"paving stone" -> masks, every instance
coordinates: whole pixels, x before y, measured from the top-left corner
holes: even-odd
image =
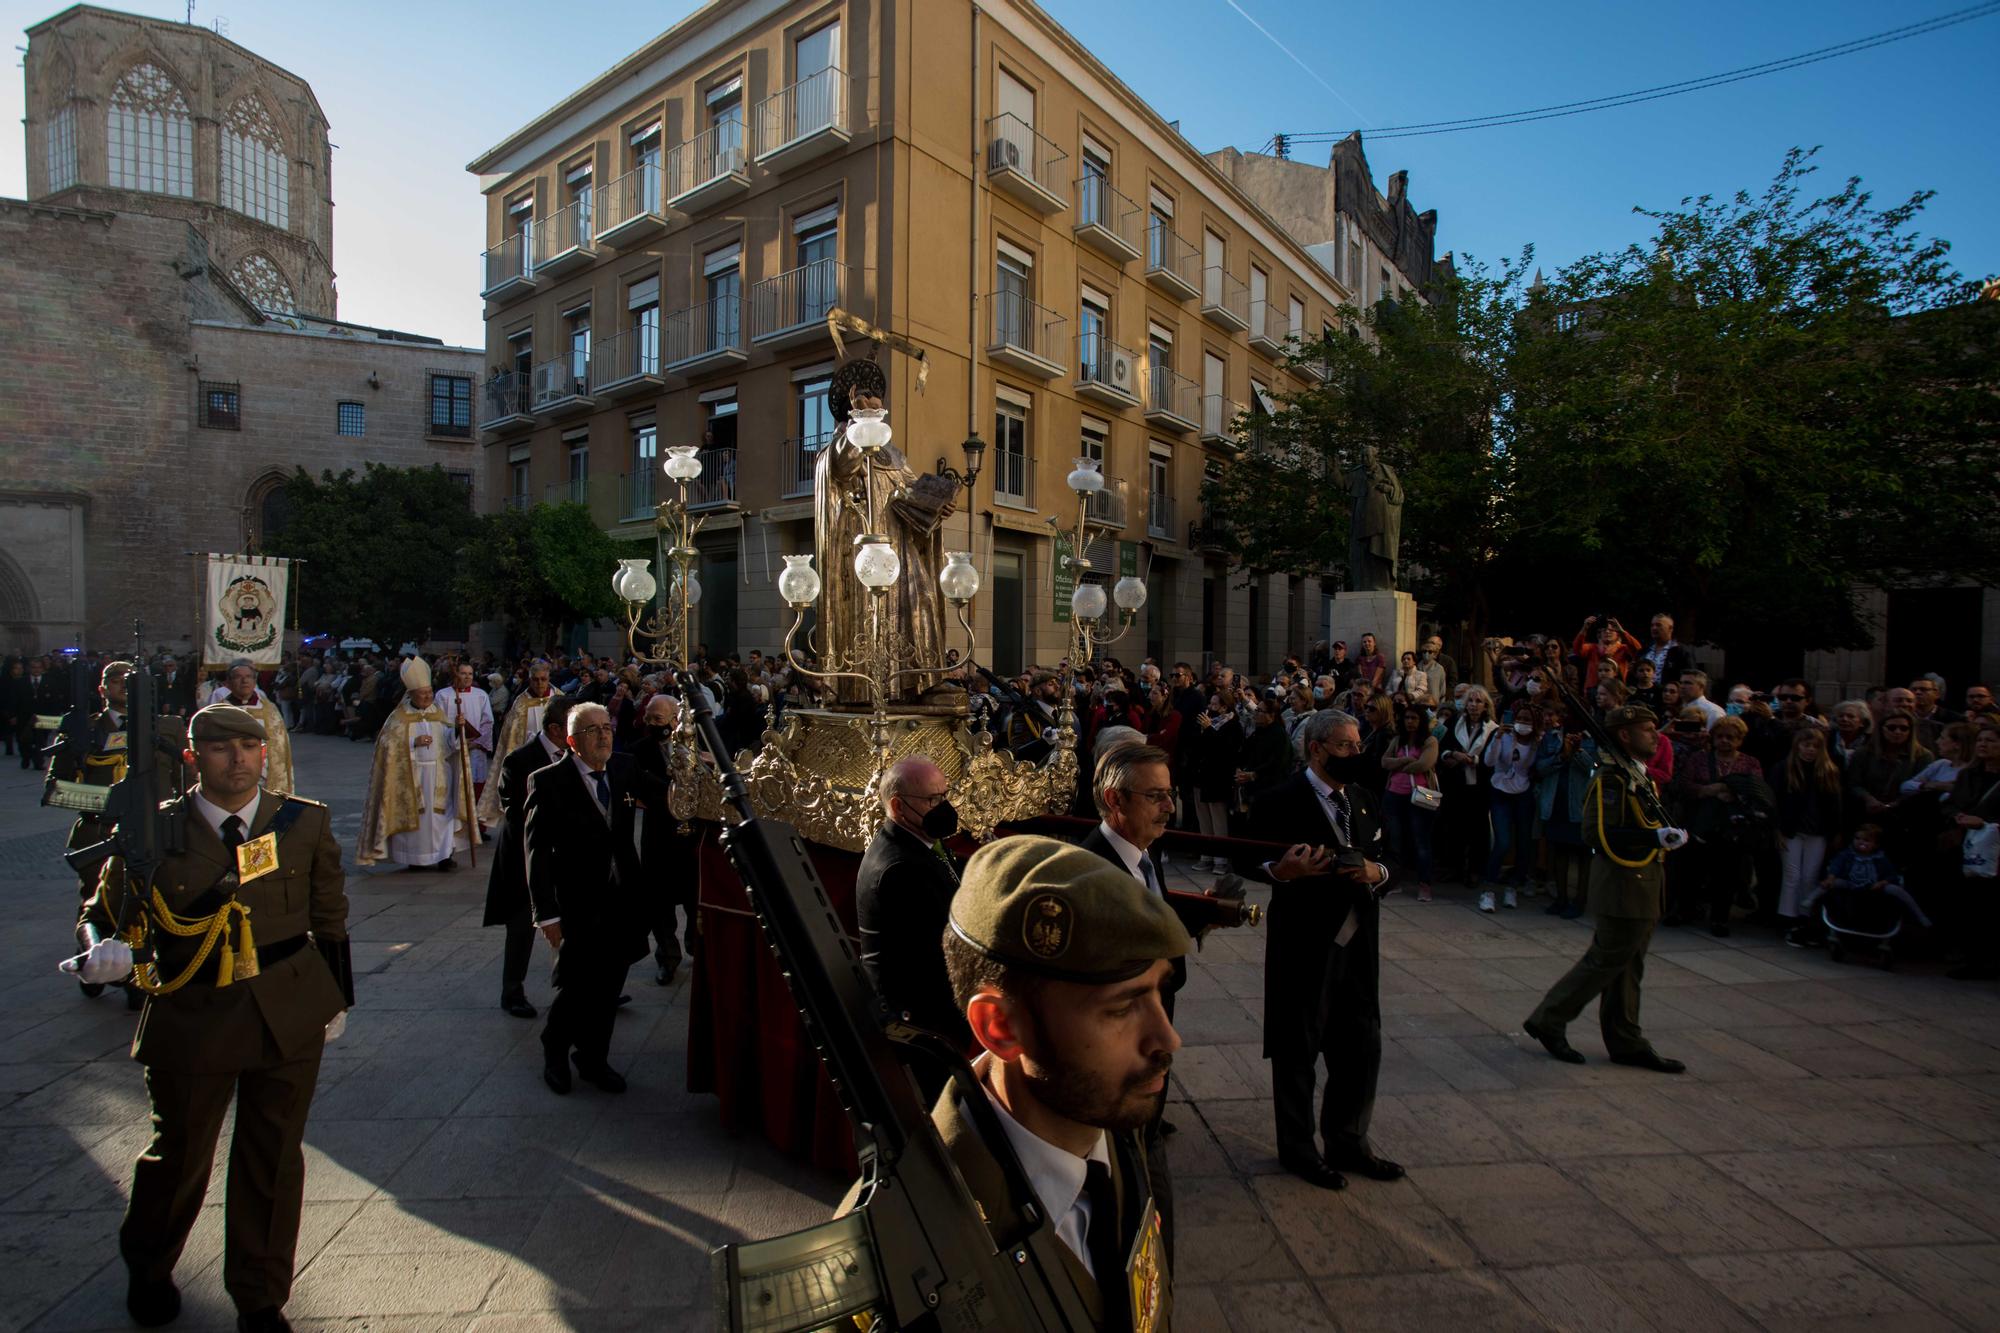
[[[1692,1155],[1634,1157],[1565,1163],[1564,1171],[1670,1255],[1803,1248],[1821,1243],[1818,1234],[1739,1183]]]
[[[1713,1154],[1710,1163],[1840,1247],[1866,1247],[1900,1243],[1945,1244],[1987,1241],[1995,1237],[1952,1210],[1919,1196],[1896,1177],[1901,1154],[1847,1150],[1750,1154]]]
[[[1636,1260],[1528,1268],[1508,1271],[1505,1278],[1554,1328],[1595,1333],[1680,1333],[1684,1330],[1701,1330],[1705,1333],[1749,1333],[1757,1327],[1744,1314],[1677,1263],[1660,1260]]]
[[[1377,1102],[1370,1139],[1378,1152],[1407,1166],[1532,1160],[1533,1152],[1481,1108],[1480,1101],[1462,1094],[1448,1092],[1381,1097]]]
[[[1447,1273],[1323,1279],[1314,1284],[1342,1330],[1418,1329],[1475,1329],[1490,1333],[1546,1329],[1549,1325],[1496,1274],[1471,1269]]]
[[[2000,1245],[1943,1247],[1913,1247],[1859,1251],[1862,1259],[1909,1291],[1921,1293],[1928,1302],[1970,1329],[2000,1329]]]
[[[1567,1256],[1582,1259],[1642,1257],[1652,1253],[1652,1246],[1628,1222],[1550,1166],[1539,1162],[1414,1168],[1410,1175],[1423,1195],[1455,1224],[1484,1259],[1503,1268],[1528,1264],[1546,1256],[1551,1245],[1560,1245]]]
[[[1287,1174],[1259,1177],[1253,1184],[1259,1200],[1302,1270],[1311,1277],[1412,1272],[1454,1269],[1475,1265],[1479,1258],[1447,1218],[1406,1183],[1383,1183],[1351,1179],[1349,1188],[1334,1195]]]
[[[1673,1144],[1625,1111],[1614,1106],[1591,1090],[1522,1092],[1481,1096],[1479,1108],[1527,1146],[1534,1155],[1547,1159],[1580,1158],[1627,1154],[1672,1152]]]
[[[1908,1315],[1935,1316],[1931,1307],[1853,1255],[1837,1251],[1818,1250],[1783,1253],[1702,1256],[1686,1260],[1690,1269],[1767,1329],[1808,1331],[1833,1326],[1830,1321],[1866,1320],[1876,1327],[1888,1325],[1874,1323]]]

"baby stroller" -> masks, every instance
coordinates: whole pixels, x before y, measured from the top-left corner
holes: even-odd
[[[1889,893],[1837,885],[1827,893],[1820,907],[1821,922],[1825,926],[1828,955],[1835,962],[1841,961],[1849,948],[1876,950],[1878,964],[1885,972],[1893,966],[1895,941],[1902,931],[1904,914],[1901,903]]]

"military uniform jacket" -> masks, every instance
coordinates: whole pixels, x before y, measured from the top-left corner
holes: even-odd
[[[114,726],[108,709],[101,709],[88,720],[87,751],[98,762],[76,762],[68,752],[59,750],[51,759],[50,772],[53,778],[109,788],[122,775],[123,765],[107,762],[114,756],[122,759],[126,750],[126,734],[129,720],[122,715],[119,724]],[[82,813],[74,822],[66,847],[71,850],[96,844],[109,834],[111,826],[101,815]]]
[[[1627,761],[1606,761],[1586,796],[1583,812],[1585,836],[1594,850],[1588,888],[1588,907],[1592,915],[1656,920],[1662,915],[1665,880],[1664,855],[1657,838],[1659,825],[1646,816],[1639,798],[1634,795],[1635,784],[1652,793],[1651,780],[1633,772]]]
[[[331,968],[316,947],[297,947],[286,958],[263,965],[259,975],[221,987],[212,983],[213,963],[205,964],[201,977],[168,994],[148,996],[134,1039],[131,1056],[146,1065],[177,1073],[230,1073],[313,1056],[323,1043],[325,1025],[347,1006]],[[277,840],[278,868],[238,887],[234,896],[250,910],[250,925],[260,954],[311,935],[328,942],[347,938],[344,875],[325,805],[261,790],[246,836],[253,839],[270,831],[281,810],[295,804],[300,810]],[[164,858],[153,885],[170,910],[183,917],[206,916],[219,908],[229,892],[215,887],[236,861],[185,795],[166,803],[166,813],[181,825],[184,851]],[[105,864],[97,891],[86,908],[88,920],[107,938],[113,930],[121,895],[130,889],[120,857]],[[164,982],[180,977],[202,942],[169,934],[153,923],[148,934]]]

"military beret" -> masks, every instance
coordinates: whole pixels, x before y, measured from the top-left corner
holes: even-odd
[[[258,717],[241,707],[227,703],[214,703],[199,710],[190,718],[189,733],[191,741],[195,743],[241,737],[248,737],[263,741],[267,739],[264,725]]]
[[[1658,723],[1657,715],[1647,706],[1636,704],[1629,704],[1614,709],[1605,717],[1605,725],[1608,730],[1614,731],[1643,723]]]
[[[1159,960],[1183,957],[1191,940],[1173,910],[1128,873],[1091,851],[1046,837],[1021,835],[999,838],[973,853],[951,903],[948,922],[954,934],[991,959],[1048,977],[1088,984],[1110,984],[1139,976]]]

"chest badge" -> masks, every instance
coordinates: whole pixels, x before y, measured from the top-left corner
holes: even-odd
[[[1133,1333],[1152,1333],[1159,1328],[1167,1277],[1160,1221],[1154,1201],[1148,1199],[1129,1257],[1125,1274],[1128,1283]]]
[[[279,867],[276,834],[268,833],[246,841],[236,848],[237,873],[239,884],[246,883],[276,871]]]

